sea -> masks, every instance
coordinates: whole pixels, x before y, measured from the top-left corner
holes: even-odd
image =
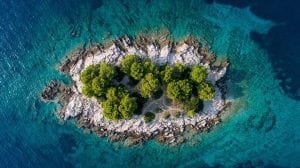
[[[296,0],[154,0],[0,0],[0,167],[6,168],[23,167],[51,168],[64,167],[88,168],[105,167],[109,168],[120,167],[148,168],[189,167],[267,167],[271,168],[282,167],[300,167],[300,9],[300,1]],[[40,97],[41,91],[53,79],[61,81],[67,84],[71,82],[69,77],[57,71],[57,65],[75,48],[88,46],[94,43],[103,43],[126,34],[133,37],[141,33],[158,32],[163,29],[169,29],[172,39],[178,41],[190,34],[206,43],[219,59],[228,58],[230,64],[228,86],[228,100],[233,102],[231,108],[223,114],[221,123],[207,132],[197,135],[182,145],[170,146],[160,144],[155,141],[132,147],[126,147],[120,143],[109,143],[106,138],[100,138],[87,130],[78,128],[73,121],[62,122],[57,116],[57,112],[61,107],[55,102],[44,102]]]

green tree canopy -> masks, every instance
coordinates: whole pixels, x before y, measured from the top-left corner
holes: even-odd
[[[114,101],[118,101],[122,98],[129,95],[128,89],[127,91],[125,88],[121,87],[111,87],[107,89],[106,95],[106,99],[112,100]]]
[[[110,120],[114,120],[122,118],[121,117],[120,112],[118,110],[118,102],[111,100],[107,99],[109,100],[104,101],[102,104],[104,117]]]
[[[99,66],[97,65],[91,65],[89,66],[82,72],[80,76],[80,80],[85,84],[91,83],[93,79],[97,77],[99,74]]]
[[[99,77],[110,81],[116,76],[116,70],[111,64],[105,63],[101,63],[99,66]]]
[[[183,106],[184,104],[184,108],[187,113],[189,117],[193,117],[196,113],[203,109],[203,101],[201,100],[197,97],[193,97],[190,99],[185,102],[184,102]]]
[[[94,92],[90,83],[86,84],[84,84],[82,91],[83,95],[88,96],[86,97],[90,97],[94,96]]]
[[[125,73],[129,75],[131,72],[131,67],[133,63],[137,63],[140,62],[140,58],[136,55],[126,55],[122,61],[121,64],[121,70]]]
[[[190,79],[195,82],[199,84],[206,80],[208,73],[207,74],[207,69],[205,67],[196,65],[194,66],[193,66],[191,71],[190,74]]]
[[[215,95],[215,90],[212,84],[207,82],[205,84],[204,82],[202,83],[198,86],[198,97],[202,100],[207,101],[213,99]]]
[[[145,98],[149,98],[152,94],[158,90],[160,86],[160,82],[159,82],[158,78],[155,77],[152,73],[148,73],[141,81],[139,89],[140,90],[140,94]]]
[[[136,80],[140,80],[144,77],[145,73],[145,69],[142,63],[136,62],[131,65],[130,76]]]
[[[191,96],[192,90],[192,84],[187,80],[180,80],[178,81],[174,81],[170,82],[167,86],[167,95],[174,100],[180,101],[183,102],[187,100]]]
[[[111,87],[107,90],[106,95],[106,99],[107,99],[103,104],[104,116],[109,119],[111,120],[122,119],[130,119],[133,115],[134,112],[137,108],[136,98],[132,97],[130,97],[128,92],[126,89],[119,87],[120,88],[112,87]]]
[[[203,101],[210,100],[215,96],[215,92],[214,87],[211,83],[207,83],[206,80],[208,74],[206,68],[201,66],[195,65],[191,69],[181,63],[177,63],[173,65],[167,65],[163,67],[156,66],[150,59],[143,60],[136,55],[126,55],[119,68],[107,63],[102,63],[89,66],[80,74],[80,79],[83,84],[82,92],[85,96],[90,97],[95,96],[98,100],[102,102],[103,113],[106,118],[111,120],[122,119],[130,119],[135,112],[142,110],[143,104],[147,101],[143,98],[150,98],[153,94],[153,98],[155,99],[165,92],[169,98],[182,104],[188,116],[192,117],[203,108]],[[155,114],[151,113],[146,113],[144,117],[145,122],[149,122],[155,118]],[[124,79],[124,75],[128,75],[130,80],[134,82],[134,86],[127,82],[124,87],[121,79]],[[139,81],[139,92],[135,93],[135,86]],[[197,93],[192,94],[192,92],[197,86]],[[166,90],[162,90],[160,95],[161,88],[166,88]]]
[[[166,66],[165,67],[161,73],[161,77],[162,81],[168,83],[172,81],[173,79],[172,74],[173,76],[174,70],[174,68],[168,65]]]
[[[102,78],[98,77],[97,77],[93,79],[92,82],[92,88],[94,95],[94,96],[101,97],[105,95],[108,85],[108,81]]]
[[[145,74],[152,73],[155,75],[157,75],[159,72],[158,68],[150,59],[146,59],[148,60],[143,61],[144,72]]]
[[[119,97],[118,99],[118,92],[116,87],[111,87],[107,90],[106,95],[106,99],[114,101],[118,101]]]
[[[118,108],[118,109],[122,115],[123,118],[126,119],[130,119],[133,115],[134,112],[137,108],[136,98],[130,97],[128,96],[130,95],[127,95],[125,96],[121,99],[120,104]]]
[[[186,79],[187,71],[188,70],[186,66],[181,63],[176,63],[174,66],[174,71],[172,76],[176,79]]]

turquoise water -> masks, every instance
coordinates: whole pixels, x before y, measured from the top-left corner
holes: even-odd
[[[211,166],[230,167],[273,167],[277,166],[288,167],[295,167],[300,166],[300,114],[300,102],[287,95],[280,85],[282,81],[276,77],[275,70],[270,58],[269,52],[256,43],[250,36],[253,31],[264,34],[280,23],[260,18],[251,12],[249,8],[240,8],[216,3],[210,4],[203,1],[161,1],[157,0],[139,1],[113,1],[85,1],[75,0],[71,2],[48,0],[44,1],[30,0],[20,2],[4,0],[0,2],[1,9],[0,38],[0,68],[1,72],[0,81],[0,113],[0,143],[0,167],[158,167],[207,167]],[[230,91],[229,99],[235,100],[233,109],[225,114],[223,118],[224,122],[216,127],[211,132],[201,134],[182,146],[174,147],[168,147],[152,141],[140,146],[128,148],[118,144],[109,144],[105,138],[99,138],[85,130],[79,129],[70,121],[63,123],[55,116],[57,108],[56,104],[42,102],[39,97],[41,91],[51,79],[58,79],[68,83],[70,79],[56,71],[56,65],[71,51],[78,46],[84,46],[94,42],[102,42],[126,34],[133,35],[143,32],[152,32],[165,28],[170,30],[173,38],[179,40],[189,33],[201,39],[205,39],[215,53],[220,57],[228,57],[231,62],[229,87]]]

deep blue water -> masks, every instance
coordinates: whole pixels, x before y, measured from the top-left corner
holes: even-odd
[[[255,1],[211,0],[171,1],[149,0],[113,0],[109,1],[89,0],[72,0],[68,1],[56,0],[1,0],[0,5],[0,68],[1,72],[0,79],[0,167],[163,167],[300,167],[300,101],[300,74],[298,68],[300,64],[299,52],[300,48],[299,13],[300,2],[291,0],[284,1],[274,0]],[[215,53],[221,57],[227,56],[231,61],[230,76],[230,99],[235,100],[234,108],[223,117],[224,122],[208,133],[204,133],[194,138],[190,142],[178,147],[166,147],[153,141],[137,147],[126,148],[118,144],[109,144],[105,138],[99,138],[78,128],[70,121],[63,123],[54,115],[58,107],[55,103],[44,103],[39,99],[40,92],[51,79],[58,79],[67,83],[69,78],[55,71],[56,66],[66,54],[76,47],[111,39],[125,34],[134,35],[141,32],[154,31],[167,27],[171,32],[174,39],[178,40],[189,33],[208,42]]]

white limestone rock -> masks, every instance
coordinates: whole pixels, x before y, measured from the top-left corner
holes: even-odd
[[[194,118],[190,118],[185,116],[178,118],[166,119],[160,118],[160,119],[148,124],[145,123],[142,116],[134,116],[131,120],[109,121],[103,117],[101,105],[96,100],[83,97],[81,93],[82,89],[82,84],[80,81],[80,73],[88,66],[102,62],[106,62],[118,65],[126,54],[136,54],[143,58],[147,56],[153,61],[158,64],[173,64],[179,62],[188,65],[202,65],[208,68],[208,75],[207,79],[214,84],[217,81],[225,75],[227,68],[225,67],[219,71],[210,70],[210,64],[203,64],[203,57],[199,54],[198,49],[194,46],[190,46],[184,43],[179,46],[175,46],[175,53],[172,53],[171,47],[168,45],[162,47],[152,44],[148,44],[146,52],[131,43],[126,37],[120,40],[125,48],[120,49],[117,45],[113,44],[102,51],[95,52],[95,54],[88,55],[83,59],[76,62],[70,69],[70,75],[75,84],[72,88],[75,94],[73,94],[65,106],[64,111],[64,120],[81,115],[90,119],[90,122],[94,125],[105,127],[107,130],[119,132],[132,131],[138,134],[144,133],[151,134],[157,134],[158,131],[171,130],[175,127],[179,127],[182,132],[185,125],[197,125],[197,123],[204,127],[206,124],[207,120],[215,118],[219,112],[225,107],[225,102],[222,98],[221,91],[217,87],[215,88],[216,92],[215,97],[210,101],[204,102],[204,108],[203,113],[196,114]]]

